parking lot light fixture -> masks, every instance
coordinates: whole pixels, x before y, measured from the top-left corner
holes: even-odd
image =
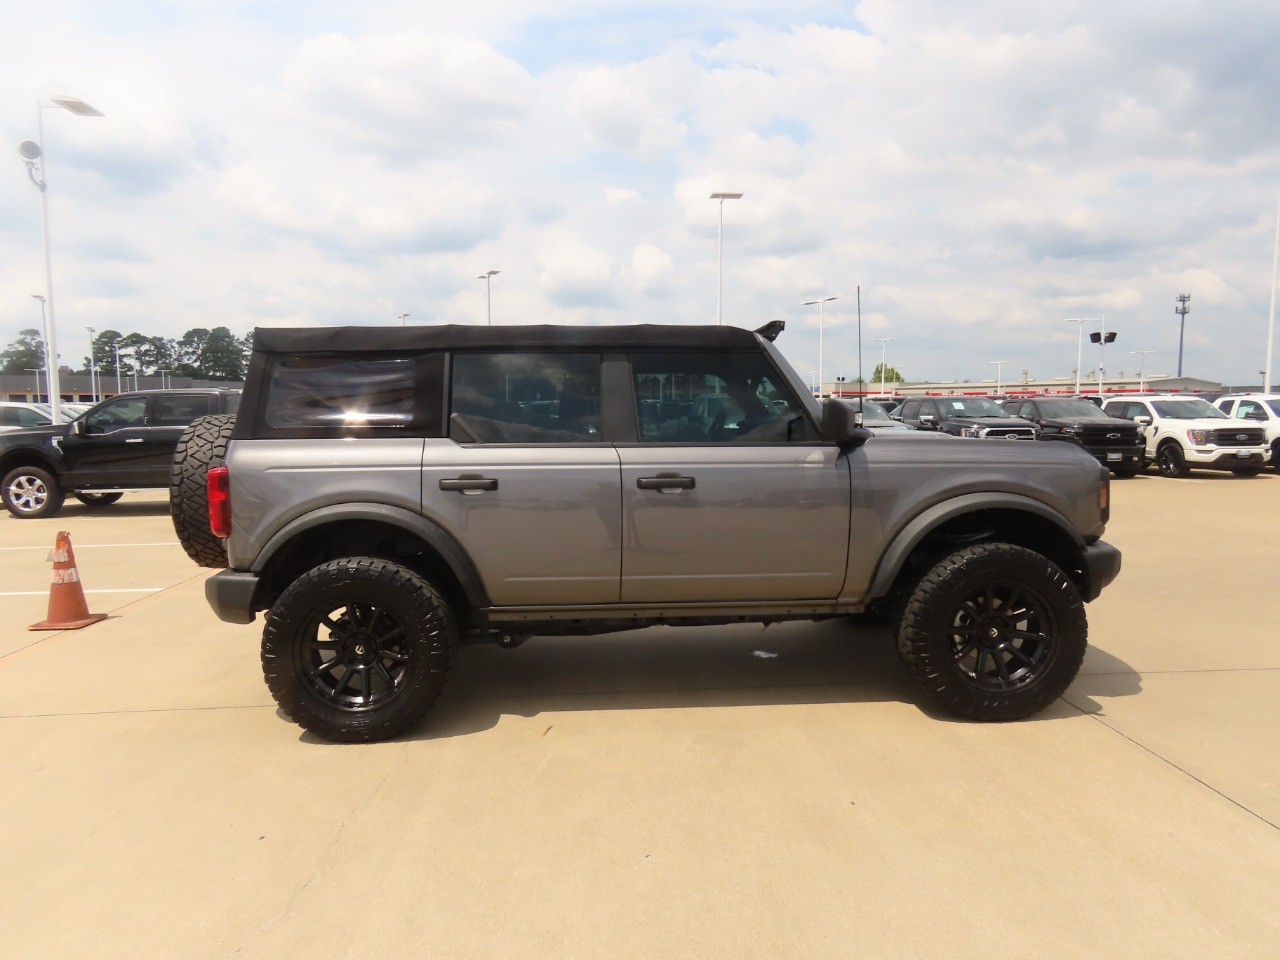
[[[722,287],[723,265],[723,223],[724,201],[741,199],[743,194],[739,192],[718,192],[710,195],[711,199],[719,200],[719,219],[717,253],[717,325],[722,325]]]
[[[1006,360],[988,361],[997,367],[996,390],[996,395],[1000,396],[1002,392],[1002,380],[1001,376],[1003,363],[1004,364],[1011,361]]]
[[[881,396],[883,397],[886,392],[886,350],[888,342],[892,342],[895,338],[874,338],[882,344],[881,383]]]
[[[830,296],[825,298],[806,301],[802,305],[812,305],[817,304],[819,308],[819,344],[818,367],[818,395],[820,398],[824,387],[823,368],[823,357],[824,317],[823,310],[825,303],[836,300],[838,296]]]
[[[102,113],[82,100],[66,96],[36,101],[37,121],[37,141],[22,141],[19,152],[27,168],[28,176],[41,194],[42,231],[45,265],[47,316],[47,336],[46,367],[53,423],[61,423],[61,407],[59,369],[56,336],[56,324],[53,288],[47,188],[48,184],[47,165],[43,140],[43,110],[58,107],[78,116],[87,117],[101,117]]]
[[[491,269],[476,278],[486,280],[487,325],[492,326],[491,297],[491,280],[493,276],[497,275],[502,271],[495,269]]]
[[[1080,317],[1082,318],[1069,318],[1064,322],[1074,322],[1079,325],[1078,340],[1077,361],[1075,371],[1075,394],[1079,395],[1081,391],[1081,377],[1083,334],[1083,327],[1086,322],[1092,322],[1094,318]]]
[[[92,399],[95,404],[98,400],[98,386],[96,378],[96,362],[94,346],[94,337],[96,333],[96,329],[91,326],[86,326],[86,330],[89,336],[90,360],[89,368],[91,392]]]
[[[1139,356],[1139,381],[1140,379],[1139,390],[1140,393],[1145,393],[1145,365],[1146,367],[1145,357],[1151,353],[1157,352],[1153,350],[1130,350],[1129,354]]]
[[[405,326],[405,320],[411,315],[406,312],[398,315],[397,314],[397,318],[400,322],[402,327]]]

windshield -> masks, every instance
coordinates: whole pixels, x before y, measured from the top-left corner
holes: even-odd
[[[1278,416],[1280,416],[1280,400],[1273,399],[1265,401],[1266,405]]]
[[[868,400],[862,400],[862,408],[864,422],[894,422],[888,414],[879,404],[874,401]],[[859,407],[859,401],[855,400],[850,403],[856,411]]]
[[[1230,419],[1225,414],[1204,400],[1197,398],[1184,398],[1186,399],[1152,401],[1153,407],[1160,416],[1167,419],[1181,420],[1204,419]]]
[[[1111,419],[1108,415],[1104,414],[1098,407],[1089,401],[1081,399],[1054,399],[1039,401],[1039,409],[1042,417],[1047,419],[1062,418]]]
[[[937,399],[943,417],[998,417],[1002,418],[1007,416],[998,404],[989,399],[980,397],[950,397]]]

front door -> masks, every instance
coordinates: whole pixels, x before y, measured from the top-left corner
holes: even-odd
[[[669,353],[631,355],[638,421],[639,442],[620,446],[623,524],[621,601],[634,603],[807,600],[833,599],[839,595],[845,576],[849,543],[850,480],[847,460],[836,446],[817,442],[810,433],[798,402],[762,354]]]

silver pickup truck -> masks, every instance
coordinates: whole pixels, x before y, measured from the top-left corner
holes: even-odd
[[[564,326],[259,329],[239,414],[197,421],[184,437],[173,465],[172,499],[179,536],[197,563],[227,568],[207,581],[207,599],[222,620],[246,624],[266,610],[261,657],[267,684],[285,714],[319,736],[345,742],[393,737],[418,721],[439,695],[458,642],[488,639],[511,647],[535,635],[598,634],[662,624],[674,626],[881,616],[892,618],[906,668],[948,712],[979,720],[1011,720],[1034,714],[1058,697],[1075,677],[1087,646],[1085,608],[1119,572],[1120,553],[1100,539],[1108,516],[1108,473],[1090,455],[1068,444],[1001,444],[905,431],[874,436],[858,422],[856,403],[814,399],[773,343],[782,324],[753,331],[728,327]]]

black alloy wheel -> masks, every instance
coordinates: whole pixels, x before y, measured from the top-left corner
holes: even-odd
[[[1172,478],[1182,478],[1187,476],[1190,472],[1180,446],[1176,442],[1168,441],[1161,445],[1156,454],[1157,467],[1161,475]]]
[[[425,579],[409,569],[386,559],[345,558],[321,565],[296,579],[270,608],[262,644],[262,664],[268,686],[285,715],[312,733],[337,742],[365,742],[393,737],[418,721],[441,693],[456,644],[457,632],[447,601]]]
[[[968,547],[943,558],[922,577],[909,598],[899,628],[898,645],[907,669],[944,709],[964,718],[987,721],[1015,720],[1039,712],[1064,692],[1079,671],[1087,644],[1087,625],[1081,598],[1073,583],[1054,562],[1028,549],[1005,543],[987,543]]]

